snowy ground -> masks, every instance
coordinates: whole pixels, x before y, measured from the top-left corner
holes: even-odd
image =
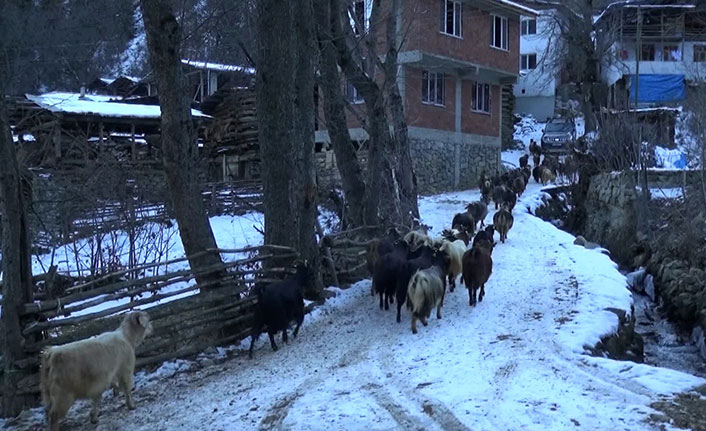
[[[337,430],[367,429],[372,430],[414,429],[425,430],[623,430],[651,429],[644,419],[652,412],[648,405],[661,394],[684,390],[705,381],[687,374],[638,364],[584,356],[583,346],[616,329],[617,317],[604,307],[629,308],[632,300],[614,263],[599,252],[572,245],[572,237],[526,212],[537,204],[541,191],[533,182],[514,211],[515,223],[505,244],[498,244],[493,254],[494,266],[484,302],[470,309],[465,288],[447,294],[441,320],[433,319],[415,335],[411,333],[406,309],[401,324],[395,323],[393,311],[381,311],[369,293],[369,281],[363,281],[344,291],[308,316],[297,339],[273,353],[264,337],[260,338],[254,361],[246,358],[247,341],[231,349],[229,359],[169,362],[152,374],[139,373],[136,379],[136,411],[127,411],[122,402],[106,393],[99,426],[87,425],[88,405],[77,403],[67,417],[67,430],[253,430],[258,429]],[[476,190],[420,199],[421,218],[438,234],[465,203],[479,198]],[[10,430],[42,429],[41,409],[34,409],[8,425]]]

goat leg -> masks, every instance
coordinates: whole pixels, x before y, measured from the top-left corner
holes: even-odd
[[[293,337],[296,338],[303,321],[303,316],[301,316],[301,317],[297,319],[297,324],[293,333]]]
[[[482,302],[483,298],[485,294],[484,288],[484,284],[482,284],[480,290],[478,302]]]
[[[268,334],[270,339],[271,346],[273,350],[273,351],[277,351],[278,349],[277,345],[276,345],[273,332],[269,332]]]
[[[132,397],[133,377],[134,370],[133,370],[120,376],[119,381],[120,386],[126,397],[126,405],[129,410],[135,410],[135,405],[134,401]]]
[[[288,343],[288,330],[285,328],[282,332],[282,339],[285,344]]]
[[[383,308],[383,300],[384,292],[380,292],[379,308],[382,310]]]
[[[54,396],[52,398],[50,410],[48,414],[48,427],[50,431],[59,431],[59,423],[61,419],[65,417],[67,412],[68,412],[74,401],[73,397],[69,396]]]
[[[424,316],[419,316],[419,319],[424,326],[427,326],[428,324],[427,318]]]
[[[397,314],[396,319],[397,323],[400,323],[401,321],[401,312],[402,304],[398,299],[397,308]]]
[[[90,422],[94,424],[98,422],[99,411],[100,407],[101,397],[100,395],[91,399],[92,404],[90,412]]]
[[[415,312],[413,312],[412,315],[411,325],[411,329],[413,334],[417,334],[418,330],[417,332],[416,322],[417,316]]]

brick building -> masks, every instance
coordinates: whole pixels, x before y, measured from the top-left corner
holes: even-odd
[[[399,54],[399,70],[397,81],[403,100],[420,194],[473,187],[481,171],[494,172],[500,162],[502,107],[511,91],[502,91],[516,82],[519,75],[520,16],[537,16],[534,10],[508,0],[451,1],[446,0],[411,0],[402,2],[400,33],[402,44]],[[351,138],[364,143],[367,133],[351,118],[349,122]],[[364,104],[352,88],[349,97],[354,109],[364,114]],[[316,134],[317,142],[325,143],[329,139],[324,124]],[[361,11],[368,10],[367,1],[362,3]],[[385,35],[385,30],[378,30],[378,34]]]

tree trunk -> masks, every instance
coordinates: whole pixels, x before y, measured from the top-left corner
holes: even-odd
[[[141,0],[141,6],[144,19],[151,64],[156,78],[161,112],[161,141],[164,166],[169,187],[170,199],[173,205],[183,245],[193,271],[222,263],[219,253],[197,254],[209,249],[216,249],[216,242],[204,206],[200,191],[197,172],[197,148],[186,85],[181,66],[181,46],[182,36],[180,27],[167,0]],[[196,277],[198,283],[216,280],[221,274],[215,273]]]
[[[333,43],[331,12],[329,0],[323,0],[318,5],[316,9],[317,32],[320,52],[320,69],[321,73],[320,86],[323,91],[324,98],[323,103],[326,126],[336,159],[336,163],[341,177],[341,182],[346,201],[346,225],[353,227],[364,225],[364,205],[366,189],[361,166],[349,134],[345,113],[345,101],[341,89],[342,82],[336,59],[336,50]]]
[[[261,154],[265,217],[265,243],[290,246],[298,250],[303,258],[307,259],[316,271],[316,281],[305,291],[308,297],[320,297],[323,287],[320,277],[318,249],[315,234],[315,226],[317,214],[316,191],[316,174],[313,161],[314,139],[314,40],[312,16],[313,12],[311,0],[295,0],[284,3],[278,0],[263,0],[258,3],[259,56],[257,72],[257,108],[259,124],[259,141]]]
[[[24,183],[20,173],[5,104],[4,92],[0,91],[0,216],[2,227],[2,259],[3,279],[2,290],[3,300],[0,320],[1,348],[3,361],[2,402],[2,417],[16,416],[25,408],[32,406],[36,400],[30,395],[18,395],[19,384],[24,375],[15,365],[17,361],[26,358],[22,347],[26,342],[22,334],[22,325],[19,313],[22,305],[32,301],[31,245],[29,231],[29,221],[27,217],[27,201],[30,197],[23,193]]]
[[[365,100],[368,116],[367,129],[369,136],[368,171],[368,187],[365,207],[367,224],[376,224],[380,222],[391,224],[412,225],[414,217],[418,217],[416,187],[409,149],[406,121],[404,117],[402,102],[397,84],[397,14],[391,13],[394,17],[388,19],[388,25],[392,24],[392,29],[387,31],[388,55],[392,55],[383,65],[385,88],[381,88],[372,77],[374,73],[368,73],[364,70],[362,56],[356,50],[361,48],[347,22],[347,12],[341,5],[339,0],[331,0],[332,14],[336,20],[333,26],[333,39],[337,49],[339,65]],[[374,2],[370,23],[382,22],[377,15],[384,13],[379,2]],[[400,6],[399,1],[392,4],[393,11],[398,11]],[[369,57],[374,51],[372,44],[367,43]],[[394,127],[391,132],[390,117],[392,117]],[[390,113],[385,108],[386,104],[390,105]]]
[[[396,144],[398,161],[395,167],[396,191],[399,196],[401,219],[407,221],[411,219],[419,219],[417,184],[410,151],[410,145],[406,120],[404,113],[403,101],[398,87],[398,48],[400,44],[398,38],[400,31],[402,9],[400,0],[392,0],[392,11],[388,14],[387,27],[387,53],[385,61],[386,79],[386,92],[389,108],[393,123],[392,134],[392,140]]]

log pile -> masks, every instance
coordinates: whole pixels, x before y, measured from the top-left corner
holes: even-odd
[[[259,156],[258,141],[258,126],[256,110],[256,97],[254,89],[241,87],[224,88],[216,92],[202,108],[205,112],[214,117],[214,121],[204,127],[204,140],[212,155],[227,153],[240,155],[251,154],[255,157]]]

